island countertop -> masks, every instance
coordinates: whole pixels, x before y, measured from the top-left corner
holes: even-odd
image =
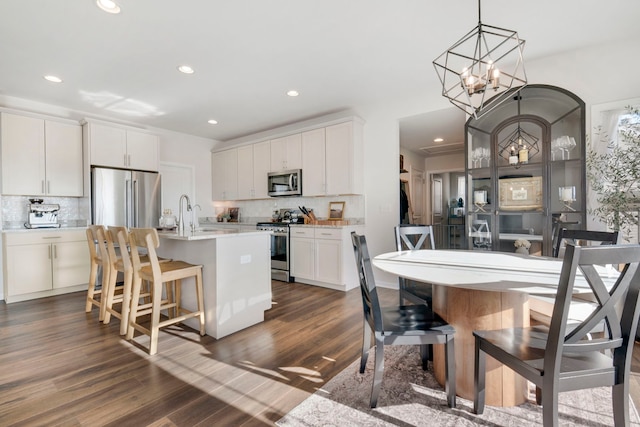
[[[159,231],[158,233],[159,237],[169,239],[186,241],[215,239],[222,238],[232,238],[240,235],[245,236],[260,234],[269,234],[271,231],[258,230],[254,229],[230,228],[227,227],[223,228],[209,228],[197,230],[193,232],[188,230],[183,233],[179,233],[174,231]]]

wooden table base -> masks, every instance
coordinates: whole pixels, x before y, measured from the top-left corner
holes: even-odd
[[[519,292],[497,292],[465,289],[448,286],[433,285],[433,309],[457,330],[455,335],[456,367],[456,379],[457,395],[473,401],[474,353],[474,339],[472,334],[473,330],[488,330],[529,326],[529,315],[528,294]],[[525,402],[527,394],[527,383],[525,379],[488,356],[486,363],[486,404],[493,406],[515,406]],[[444,385],[444,346],[434,346],[434,368],[437,381]]]

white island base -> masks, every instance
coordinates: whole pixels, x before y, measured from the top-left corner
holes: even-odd
[[[206,334],[218,339],[258,323],[264,321],[264,311],[270,309],[272,304],[270,257],[270,233],[253,231],[248,232],[225,230],[224,231],[198,232],[181,235],[174,233],[159,233],[161,241],[158,251],[159,256],[203,265],[203,278]],[[182,305],[188,309],[196,309],[195,287],[185,279],[182,294]],[[185,323],[195,329],[200,329],[196,319],[188,319]]]

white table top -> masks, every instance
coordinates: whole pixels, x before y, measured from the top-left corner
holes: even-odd
[[[516,291],[534,294],[555,294],[563,261],[555,258],[532,256],[509,253],[486,251],[448,250],[417,250],[385,253],[377,256],[372,260],[374,266],[384,271],[411,279],[434,284],[490,291]],[[574,288],[575,293],[592,292],[579,270]],[[616,270],[602,268],[608,285],[612,285],[617,275]]]

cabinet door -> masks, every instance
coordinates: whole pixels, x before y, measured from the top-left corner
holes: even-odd
[[[95,165],[120,168],[127,167],[126,146],[126,130],[121,128],[114,127],[93,123],[88,123],[89,129],[90,153],[91,165]]]
[[[306,238],[290,238],[291,262],[290,266],[291,270],[291,277],[314,280],[314,239]]]
[[[159,166],[159,136],[148,133],[128,130],[126,132],[127,167],[131,169],[153,171],[157,171]]]
[[[310,131],[301,133],[302,145],[302,156],[303,184],[302,188],[304,196],[320,196],[325,194],[325,129],[321,128]]]
[[[52,196],[83,197],[83,162],[82,139],[82,130],[80,126],[52,121],[45,121],[46,176],[46,194]]]
[[[44,120],[40,119],[5,113],[1,113],[2,168],[2,193],[10,195],[45,195],[45,155],[44,132]]]
[[[49,290],[52,288],[51,249],[51,244],[34,244],[32,245],[25,245],[7,246],[5,255],[6,263],[5,267],[6,271],[7,286],[8,296],[12,296],[25,294]]]
[[[280,171],[285,170],[300,169],[302,165],[301,134],[296,134],[271,140],[271,171]]]
[[[213,200],[236,200],[238,196],[238,181],[237,177],[238,171],[238,156],[237,149],[233,149],[212,154],[212,173],[213,181],[212,185],[213,191]]]
[[[338,285],[341,284],[342,274],[342,245],[340,240],[319,239],[315,239],[315,279],[319,281]]]
[[[60,288],[80,285],[88,283],[90,266],[88,249],[86,241],[78,241],[76,242],[63,242],[52,244],[52,280],[53,288]]]
[[[253,145],[242,147],[237,148],[238,175],[237,179],[238,189],[238,199],[244,200],[253,198],[254,192],[254,181],[253,177],[254,173],[254,162]]]
[[[258,143],[253,145],[253,187],[254,191],[253,198],[258,199],[263,199],[268,198],[268,185],[267,176],[270,171],[270,145],[269,141],[264,141],[266,142]],[[242,173],[241,168],[238,173]]]
[[[353,174],[358,172],[354,170],[353,163],[354,149],[353,126],[353,122],[348,122],[326,127],[326,146],[325,150],[326,158],[326,194],[349,194],[355,192],[353,178]]]

